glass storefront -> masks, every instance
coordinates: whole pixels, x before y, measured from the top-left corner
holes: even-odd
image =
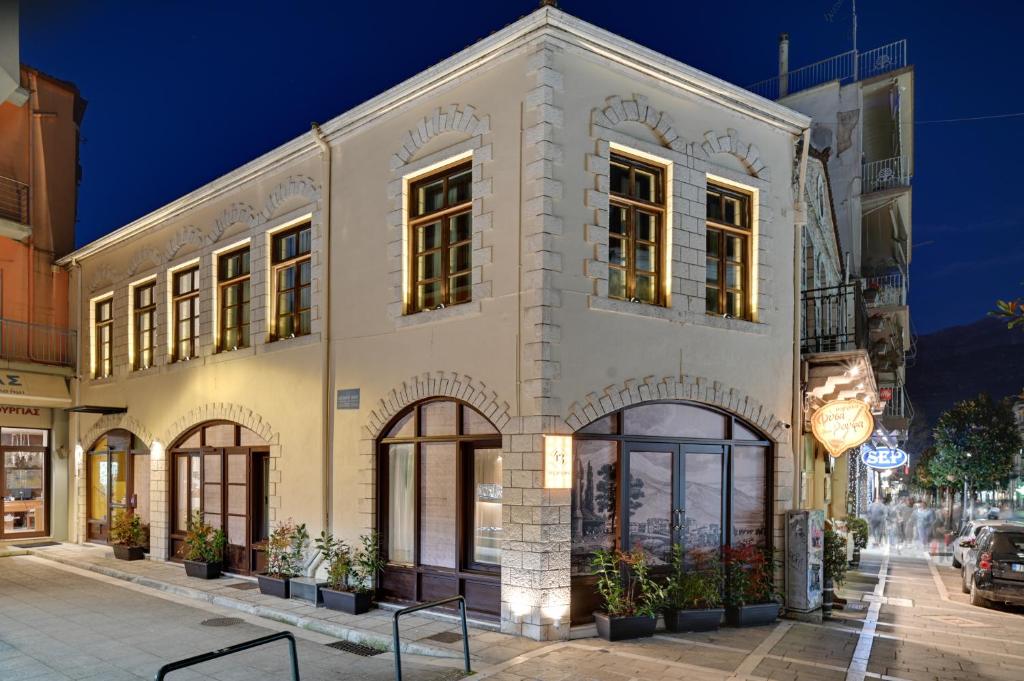
[[[0,538],[11,539],[45,536],[48,532],[49,444],[49,431],[38,429],[0,427],[0,454],[3,464],[0,474]]]

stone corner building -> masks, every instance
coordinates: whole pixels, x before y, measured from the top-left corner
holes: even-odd
[[[76,403],[102,412],[74,416],[71,433],[76,452],[75,540],[102,541],[117,508],[135,508],[151,525],[151,556],[174,561],[186,519],[196,510],[227,530],[231,569],[250,573],[263,567],[261,543],[274,523],[292,517],[316,534],[325,526],[349,540],[379,530],[390,564],[379,584],[382,598],[416,602],[462,592],[475,615],[534,639],[560,638],[595,609],[587,556],[598,547],[641,545],[659,562],[674,540],[694,547],[754,541],[782,550],[783,512],[791,507],[795,481],[790,426],[794,409],[795,257],[804,116],[562,13],[543,8],[345,114],[70,255],[83,341]],[[573,490],[544,488],[547,435],[574,435]]]

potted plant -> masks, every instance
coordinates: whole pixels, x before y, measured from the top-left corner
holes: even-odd
[[[109,536],[113,549],[114,554],[117,559],[131,561],[143,559],[147,535],[147,528],[143,525],[139,516],[121,508],[115,512],[109,532]]]
[[[726,579],[725,601],[726,605],[726,619],[729,624],[735,626],[757,626],[773,623],[777,619],[779,612],[779,603],[774,585],[774,564],[765,548],[748,543],[737,546],[723,548]]]
[[[308,533],[304,524],[296,525],[290,518],[287,522],[278,524],[266,542],[267,571],[257,575],[260,591],[264,594],[285,598],[289,598],[289,579],[300,574],[302,564],[309,541]]]
[[[860,563],[861,550],[867,547],[869,536],[869,526],[867,520],[857,517],[848,520],[848,526],[853,536],[854,547],[853,550],[853,560],[849,563],[853,567],[858,567]]]
[[[203,579],[214,579],[221,575],[224,551],[227,543],[225,534],[222,529],[215,529],[205,522],[201,511],[196,510],[188,524],[188,529],[182,546],[185,571],[188,576]]]
[[[613,641],[650,636],[654,633],[657,621],[657,614],[664,601],[664,589],[651,578],[646,556],[642,549],[637,548],[630,552],[602,550],[595,551],[591,563],[598,577],[597,587],[603,603],[604,611],[594,613],[598,635],[608,641]]]
[[[825,527],[823,551],[823,597],[822,606],[823,614],[827,616],[831,614],[833,605],[834,585],[840,585],[844,582],[848,566],[846,551],[846,538],[830,524]]]
[[[691,552],[688,566],[682,545],[674,544],[671,558],[671,572],[665,586],[666,598],[663,614],[666,628],[673,632],[718,630],[724,611],[722,604],[722,592],[724,584],[724,577],[717,551],[695,550]]]
[[[321,589],[325,607],[355,615],[362,614],[372,609],[374,590],[370,583],[375,584],[378,576],[385,565],[379,547],[379,537],[376,533],[360,536],[361,548],[354,551],[342,540],[338,540],[325,530],[316,541],[317,547],[323,554],[327,568],[327,586]]]

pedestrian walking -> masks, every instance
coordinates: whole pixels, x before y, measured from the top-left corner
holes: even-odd
[[[881,545],[885,528],[885,522],[887,514],[887,509],[884,503],[877,497],[868,507],[867,512],[871,535],[873,542],[876,547]]]

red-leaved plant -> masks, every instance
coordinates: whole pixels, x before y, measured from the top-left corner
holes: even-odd
[[[765,548],[749,543],[723,548],[723,561],[726,572],[726,586],[725,601],[727,605],[735,607],[772,602],[776,600],[777,593],[774,584],[774,565],[769,553]]]

